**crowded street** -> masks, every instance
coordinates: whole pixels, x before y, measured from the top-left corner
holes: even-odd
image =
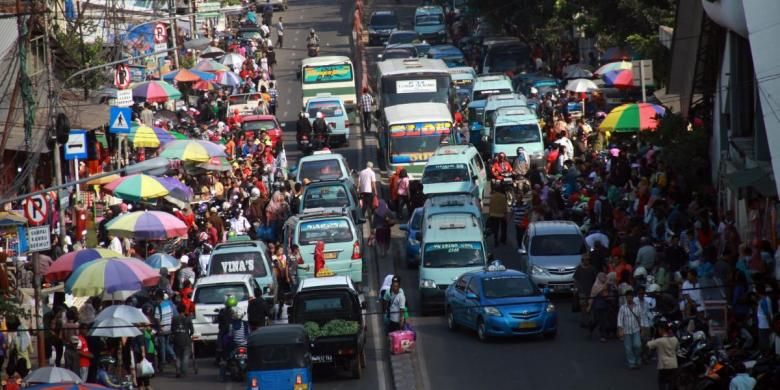
[[[54,389],[376,389],[381,390],[515,388],[574,389],[780,389],[780,232],[778,190],[780,131],[771,94],[780,58],[750,53],[765,42],[764,28],[780,34],[780,6],[761,0],[764,16],[752,6],[701,2],[687,10],[681,1],[565,0],[551,7],[490,0],[262,0],[137,2],[60,0],[0,5],[0,29],[15,38],[0,45],[0,59],[12,77],[0,76],[0,156],[0,390]],[[742,25],[721,15],[743,12]],[[750,88],[727,86],[730,74]]]

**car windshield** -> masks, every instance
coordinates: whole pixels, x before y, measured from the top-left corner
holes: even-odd
[[[335,100],[333,101],[321,101],[311,102],[308,104],[307,111],[311,119],[312,118],[316,118],[316,114],[320,112],[326,117],[338,117],[344,115],[344,111],[340,102]]]
[[[466,66],[465,61],[463,57],[446,57],[442,59],[448,67],[452,68],[453,67],[457,67]]]
[[[371,18],[369,25],[373,27],[378,27],[397,26],[397,20],[395,16],[390,14],[374,14]]]
[[[301,164],[299,176],[301,180],[305,179],[314,180],[338,179],[342,177],[342,171],[338,161],[335,157],[334,159],[312,161],[308,161]]]
[[[231,295],[237,298],[238,301],[245,301],[249,299],[249,293],[245,284],[241,283],[234,283],[230,284],[219,284],[198,286],[195,292],[194,301],[197,304],[224,304],[227,296]]]
[[[446,164],[430,165],[426,166],[422,178],[422,184],[429,184],[444,183],[469,181],[469,176],[467,166],[464,164],[460,163],[458,164]]]
[[[288,370],[292,368],[304,368],[307,364],[308,347],[302,344],[270,344],[272,345],[252,346],[248,348],[247,371],[260,371],[283,370]]]
[[[272,120],[256,120],[250,121],[243,122],[243,126],[244,130],[255,130],[266,131],[277,128],[276,123]]]
[[[484,296],[487,298],[498,298],[521,297],[525,297],[538,295],[537,290],[532,282],[526,277],[510,276],[512,277],[497,277],[487,278],[482,281]]]
[[[500,126],[496,127],[495,134],[495,144],[512,144],[537,142],[541,141],[538,124],[517,124],[519,125]]]
[[[232,274],[250,274],[256,277],[261,277],[266,275],[263,257],[259,249],[254,251],[241,252],[217,253],[213,254],[210,261],[209,271],[209,275]]]
[[[512,93],[512,90],[508,88],[498,88],[496,89],[489,89],[474,91],[474,97],[473,101],[486,100],[490,96],[500,94]]]
[[[446,268],[477,267],[485,264],[482,248],[482,244],[478,242],[462,242],[460,243],[444,243],[426,244],[423,257],[424,261],[425,268]]]
[[[407,43],[405,44],[413,43],[419,40],[417,33],[409,32],[403,33],[392,33],[388,39],[388,44],[402,44]]]
[[[532,238],[530,251],[532,256],[570,256],[582,254],[585,250],[584,241],[581,236],[574,234],[560,234],[558,235],[537,235]]]
[[[422,26],[439,25],[443,23],[443,15],[437,14],[431,14],[427,15],[420,15],[415,18],[415,24],[418,26]]]
[[[306,187],[303,202],[303,208],[335,208],[350,207],[350,200],[347,191],[343,185],[337,184],[331,185],[318,185],[316,186],[310,185]]]
[[[295,299],[293,306],[295,313],[295,317],[302,320],[302,322],[311,321],[322,323],[338,318],[352,320],[355,314],[359,312],[359,307],[356,307],[350,293],[346,291],[316,291],[318,292],[303,293]]]
[[[301,222],[299,228],[299,234],[298,241],[300,245],[313,245],[322,240],[325,244],[349,242],[353,241],[353,234],[349,222],[345,219],[340,218],[336,219],[329,219]]]

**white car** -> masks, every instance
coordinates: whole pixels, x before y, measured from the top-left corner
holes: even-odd
[[[254,292],[257,284],[251,274],[224,274],[200,278],[196,283],[193,294],[193,300],[195,307],[194,332],[199,341],[216,341],[218,334],[218,314],[225,306],[225,301],[230,294],[238,299],[238,307],[246,314],[249,301],[255,297]]]

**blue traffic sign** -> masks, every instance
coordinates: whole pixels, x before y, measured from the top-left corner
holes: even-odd
[[[65,150],[64,157],[66,160],[85,159],[88,157],[87,148],[87,142],[86,131],[82,129],[71,129],[69,133],[69,138],[65,145]]]
[[[119,107],[111,106],[110,109],[109,132],[115,134],[126,134],[130,133],[131,125],[130,121],[132,117],[132,112],[130,107]]]

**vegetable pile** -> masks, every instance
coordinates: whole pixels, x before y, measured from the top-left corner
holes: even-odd
[[[336,319],[328,322],[321,327],[315,322],[311,321],[304,323],[304,327],[310,339],[315,339],[321,336],[343,336],[356,334],[359,330],[359,323],[356,321],[351,321]]]

